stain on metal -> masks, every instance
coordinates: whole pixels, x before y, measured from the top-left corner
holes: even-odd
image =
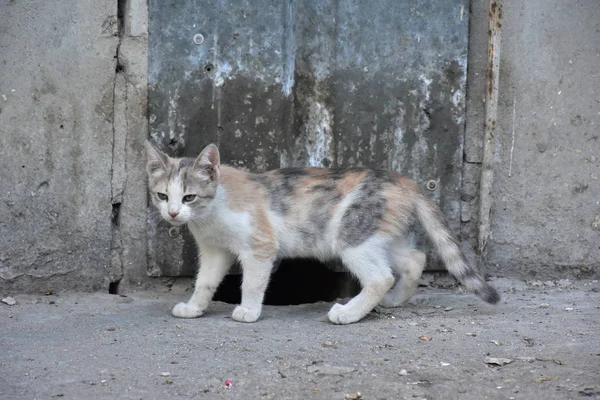
[[[337,0],[265,0],[232,2],[223,0],[205,1],[149,0],[149,119],[152,138],[173,155],[194,156],[209,142],[220,146],[223,160],[232,165],[258,171],[287,166],[370,166],[396,170],[411,177],[424,186],[431,178],[437,185],[431,196],[439,202],[453,230],[459,226],[468,30],[469,1],[465,0],[418,2],[403,0],[385,0],[369,3],[341,2]],[[176,240],[168,239],[168,228],[160,225],[149,228],[155,248],[149,273],[159,275],[194,274],[196,253],[193,240],[185,230]],[[189,40],[201,31],[204,38],[203,46],[191,46]],[[181,253],[185,256],[183,264],[174,263]]]

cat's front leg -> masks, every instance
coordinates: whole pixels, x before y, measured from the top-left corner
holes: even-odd
[[[235,308],[232,314],[232,319],[241,322],[255,322],[261,314],[262,304],[274,262],[274,258],[266,260],[261,260],[256,258],[252,255],[240,255],[240,259],[243,271],[242,294],[242,301],[240,305]]]
[[[204,312],[218,287],[231,266],[235,258],[229,251],[210,245],[204,244],[200,244],[200,254],[199,269],[196,280],[194,292],[190,299],[187,303],[179,303],[173,308],[172,313],[175,317],[184,318],[195,318],[201,316]]]

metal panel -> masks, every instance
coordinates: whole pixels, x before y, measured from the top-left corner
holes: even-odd
[[[333,0],[176,1],[150,0],[149,111],[151,136],[172,154],[194,156],[208,143],[217,143],[227,163],[257,171],[287,166],[337,166],[362,165],[395,169],[422,184],[433,179],[438,187],[432,194],[441,205],[453,229],[458,230],[459,218],[468,28],[468,0],[344,2]],[[168,226],[158,225],[149,218],[151,260],[149,274],[167,276],[194,273],[196,252],[191,237],[186,233],[174,241],[167,234]]]

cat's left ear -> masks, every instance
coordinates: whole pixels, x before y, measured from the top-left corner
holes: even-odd
[[[215,180],[219,177],[220,157],[219,150],[214,144],[210,144],[204,148],[200,154],[196,159],[194,163],[194,169],[199,172],[208,173],[211,180]]]

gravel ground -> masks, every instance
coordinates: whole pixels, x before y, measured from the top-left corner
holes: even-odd
[[[171,291],[135,292],[119,295],[78,293],[59,293],[48,295],[13,295],[16,305],[0,304],[0,399],[160,399],[185,398],[278,399],[559,399],[600,398],[600,341],[598,330],[600,318],[600,286],[597,281],[524,282],[496,280],[492,283],[504,293],[500,305],[491,306],[468,294],[424,288],[403,308],[376,310],[360,323],[347,326],[333,326],[324,317],[332,303],[319,303],[296,306],[266,306],[258,323],[242,324],[228,318],[234,305],[214,302],[205,316],[192,320],[176,319],[170,315],[171,306],[189,296],[188,288],[175,286]]]

